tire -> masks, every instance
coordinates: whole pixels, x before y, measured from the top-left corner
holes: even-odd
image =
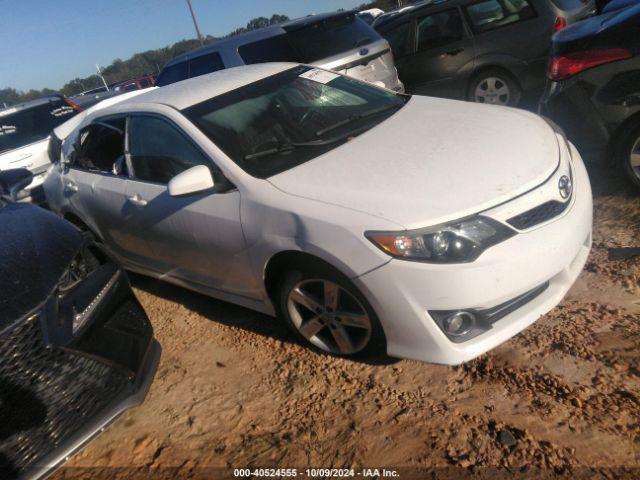
[[[640,189],[640,122],[634,126],[630,128],[629,132],[622,137],[619,145],[617,157],[618,164],[628,179],[636,188]]]
[[[511,75],[500,69],[486,69],[473,76],[470,82],[468,93],[468,99],[472,102],[516,107],[519,102],[521,97],[522,91],[520,87]]]
[[[295,268],[286,272],[278,290],[278,302],[279,312],[289,327],[303,343],[322,353],[343,357],[359,357],[385,355],[386,351],[386,344],[383,331],[375,313],[365,298],[349,280],[346,276],[328,266],[318,264]]]

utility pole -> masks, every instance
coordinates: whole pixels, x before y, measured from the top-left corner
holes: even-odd
[[[108,85],[107,84],[103,76],[99,66],[100,65],[96,64],[96,67],[98,75],[101,78],[104,85],[107,91],[109,91]]]
[[[190,12],[194,25],[200,45],[202,46],[204,45],[204,41],[201,33],[199,29],[193,9],[191,4],[191,0],[186,0],[189,8]]]

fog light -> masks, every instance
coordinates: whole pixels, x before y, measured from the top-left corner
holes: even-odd
[[[476,320],[474,313],[463,311],[458,311],[444,320],[443,324],[445,332],[449,335],[458,337],[469,333],[474,327]]]

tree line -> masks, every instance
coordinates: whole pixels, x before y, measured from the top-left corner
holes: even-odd
[[[184,39],[169,46],[134,54],[128,60],[116,59],[102,70],[105,81],[109,84],[148,74],[157,74],[166,62],[181,54],[199,47],[201,43],[196,39]],[[71,96],[90,89],[99,87],[103,85],[102,81],[96,73],[83,78],[78,77],[67,82],[58,90],[47,88],[39,90],[34,89],[23,91],[10,87],[0,88],[0,108],[5,104],[10,105],[26,101],[45,95],[60,93],[67,96]],[[249,21],[245,27],[241,27],[229,33],[227,37],[247,32],[256,29],[283,22],[289,19],[286,15],[275,14],[270,17],[258,17]],[[219,38],[208,35],[204,39],[205,43],[209,43]]]

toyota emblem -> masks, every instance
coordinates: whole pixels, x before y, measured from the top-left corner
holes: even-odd
[[[560,195],[563,199],[567,199],[571,195],[572,191],[572,184],[571,180],[568,176],[564,175],[559,178],[558,186]]]

